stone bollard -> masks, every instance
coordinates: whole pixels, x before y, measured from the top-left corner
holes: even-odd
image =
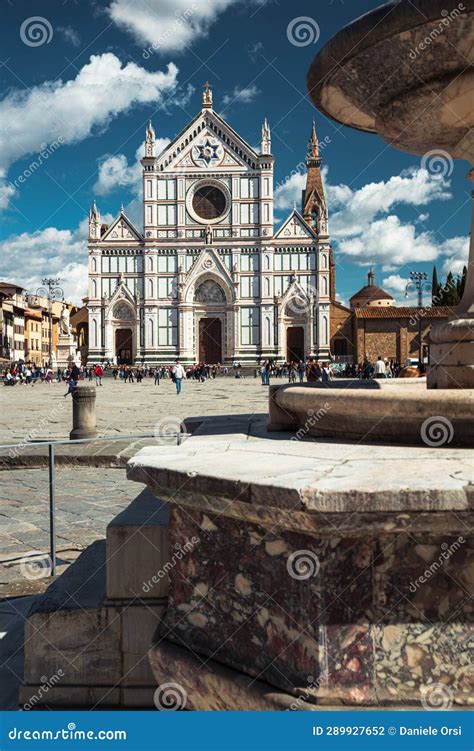
[[[93,386],[88,386],[78,385],[72,396],[73,406],[73,428],[70,434],[70,440],[88,438],[95,438],[97,434],[95,406],[96,398],[96,388]]]

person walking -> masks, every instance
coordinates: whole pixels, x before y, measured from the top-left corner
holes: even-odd
[[[374,377],[377,378],[386,378],[387,376],[385,363],[381,357],[380,355],[379,355],[375,364],[375,370]]]
[[[158,367],[156,367],[154,373],[154,385],[159,385],[160,383],[160,368]]]
[[[183,367],[180,363],[179,359],[176,359],[175,363],[172,369],[173,374],[176,387],[176,393],[179,394],[181,393],[182,380],[185,376],[185,372]]]
[[[94,369],[94,373],[96,381],[96,386],[102,386],[102,379],[104,372],[102,366],[99,364],[97,364]]]
[[[298,374],[300,383],[303,383],[304,381],[305,370],[306,370],[304,362],[300,360],[297,367]]]

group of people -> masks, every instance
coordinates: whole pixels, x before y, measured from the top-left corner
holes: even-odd
[[[273,376],[277,378],[284,377],[288,377],[288,383],[304,382],[305,378],[309,382],[328,382],[334,379],[335,374],[332,366],[330,362],[321,362],[313,358],[309,358],[306,362],[300,360],[296,362],[292,361],[278,365],[269,360],[264,361],[260,367],[260,373],[262,385],[266,386],[270,385],[270,380]]]
[[[384,359],[379,355],[376,361],[372,362],[367,354],[366,354],[363,361],[353,368],[358,370],[353,376],[362,380],[366,380],[384,378],[397,378],[402,368],[401,365],[393,360]]]

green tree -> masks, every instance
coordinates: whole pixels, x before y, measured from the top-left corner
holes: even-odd
[[[439,305],[438,299],[440,292],[440,287],[438,279],[436,266],[433,267],[432,282],[432,305]]]

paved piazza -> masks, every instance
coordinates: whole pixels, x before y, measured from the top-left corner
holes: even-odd
[[[134,434],[166,430],[188,417],[248,413],[268,413],[268,389],[262,386],[259,378],[250,377],[237,379],[230,375],[208,380],[204,383],[185,381],[181,395],[176,395],[175,388],[170,379],[162,380],[159,386],[154,386],[153,379],[147,378],[141,384],[116,381],[110,376],[103,379],[103,387],[98,387],[96,405],[98,430],[101,435]],[[12,388],[0,387],[0,412],[2,416],[0,428],[0,439],[1,443],[18,442],[32,438],[68,438],[72,423],[72,411],[71,398],[62,398],[67,388],[62,384],[54,383],[50,386],[40,383],[34,386],[18,385]],[[287,379],[279,379],[275,382],[284,383]]]
[[[97,388],[97,423],[101,435],[119,435],[174,431],[185,417],[267,412],[268,390],[254,377],[239,379],[229,376],[204,382],[186,381],[179,397],[171,380],[163,380],[155,387],[152,378],[139,383],[130,384],[108,377],[103,380],[103,386]],[[140,492],[141,485],[126,480],[124,469],[57,467],[57,538],[59,571],[95,540],[104,536],[108,522]],[[30,469],[0,470],[0,586],[29,577],[21,558],[31,551],[47,552],[49,548],[48,473],[46,468]],[[0,444],[43,438],[67,438],[71,428],[72,406],[70,397],[64,400],[65,386],[54,382],[50,387],[45,384],[0,389],[0,409],[1,413]]]

